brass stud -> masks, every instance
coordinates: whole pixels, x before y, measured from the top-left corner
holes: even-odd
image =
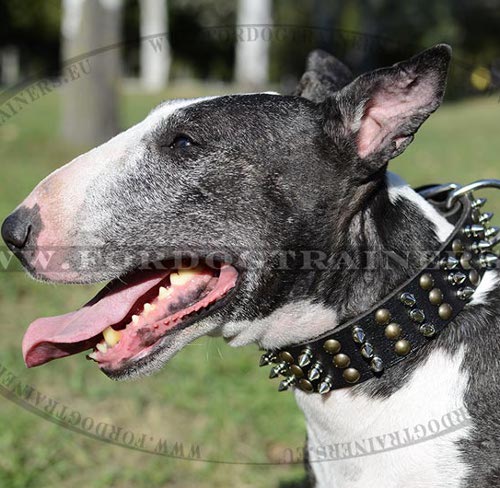
[[[304,375],[304,373],[301,367],[297,365],[291,365],[290,368],[290,372],[297,378],[302,378]]]
[[[427,291],[431,290],[434,286],[434,279],[431,274],[427,273],[426,273],[422,275],[421,276],[419,282],[420,286],[422,289]]]
[[[343,377],[347,383],[356,383],[360,378],[360,374],[358,370],[354,368],[347,368],[343,373]]]
[[[298,386],[299,384],[300,389],[306,392],[312,392],[314,388],[313,387],[312,383],[308,380],[306,379],[302,379],[300,380]]]
[[[443,300],[443,294],[441,290],[437,288],[433,288],[429,293],[429,300],[432,305],[438,306],[442,304]]]
[[[472,284],[477,287],[480,283],[481,279],[480,275],[477,270],[473,269],[469,271],[469,279]]]
[[[401,339],[396,342],[394,347],[396,354],[400,356],[404,356],[408,354],[409,353],[411,349],[411,345],[409,341],[405,339]]]
[[[387,325],[385,329],[385,335],[388,339],[395,340],[399,338],[401,334],[402,331],[400,326],[396,323],[392,323],[388,325]]]
[[[294,362],[294,359],[292,355],[287,351],[282,351],[279,355],[280,359],[285,362],[291,364]]]
[[[350,359],[348,355],[341,353],[334,356],[333,361],[334,365],[339,368],[347,368],[350,364]]]
[[[375,314],[375,318],[376,322],[380,325],[385,325],[389,323],[391,319],[391,314],[389,310],[387,309],[379,309]]]
[[[444,303],[439,307],[438,311],[439,317],[443,320],[449,320],[453,314],[453,310],[451,306],[447,303]]]
[[[471,262],[472,258],[472,254],[469,252],[464,252],[461,257],[460,260],[461,267],[466,270],[468,270],[472,269],[472,265]]]
[[[455,239],[452,243],[452,249],[455,254],[461,254],[464,250],[463,244],[461,240],[459,239]]]
[[[323,346],[326,352],[331,353],[329,354],[334,354],[338,353],[341,349],[341,345],[339,341],[334,339],[328,339],[324,344]]]

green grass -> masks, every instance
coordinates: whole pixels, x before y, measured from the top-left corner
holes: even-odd
[[[203,458],[239,462],[260,462],[279,461],[287,447],[298,448],[303,444],[305,432],[302,416],[290,394],[276,394],[276,383],[267,380],[267,372],[256,367],[259,353],[255,347],[233,350],[220,340],[204,338],[187,347],[156,376],[131,383],[114,383],[99,372],[93,363],[85,361],[82,355],[50,363],[41,368],[26,370],[22,361],[20,345],[25,328],[37,316],[56,314],[78,307],[95,291],[95,287],[59,286],[35,283],[19,271],[0,275],[1,344],[0,363],[39,391],[95,420],[123,427],[127,430],[190,445],[198,445]],[[273,466],[229,465],[174,459],[133,451],[87,438],[48,422],[0,396],[0,487],[90,486],[94,487],[229,486],[289,486],[304,475],[301,466]],[[498,157],[500,153],[500,105],[492,98],[447,105],[427,122],[405,154],[391,164],[391,170],[402,173],[413,185],[454,180],[464,183],[480,178],[500,176]],[[58,100],[56,95],[50,95],[36,102],[0,129],[0,159],[2,163],[0,190],[0,221],[13,209],[40,179],[82,150],[66,146],[58,138]],[[123,125],[127,126],[141,119],[161,99],[180,95],[176,89],[161,96],[129,95],[123,101]],[[200,95],[200,87],[191,87],[183,96]],[[500,212],[500,199],[496,198],[490,207]]]

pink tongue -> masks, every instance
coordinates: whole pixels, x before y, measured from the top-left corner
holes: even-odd
[[[127,284],[119,282],[106,288],[80,310],[59,316],[37,319],[30,325],[24,336],[22,346],[24,359],[27,367],[32,367],[40,365],[54,359],[63,357],[89,349],[95,345],[91,339],[99,334],[110,325],[116,324],[123,320],[140,297],[156,286],[169,275],[171,271],[144,272],[127,278]]]

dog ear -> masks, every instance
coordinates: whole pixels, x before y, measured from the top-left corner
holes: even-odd
[[[445,91],[448,68],[451,57],[451,48],[441,43],[405,61],[396,64],[391,67],[379,69],[362,75],[339,92],[334,95],[333,99],[324,103],[330,103],[325,130],[341,144],[341,139],[350,141],[349,145],[354,148],[359,158],[376,170],[386,165],[387,161],[401,154],[410,143],[419,127],[440,105]]]
[[[333,56],[322,50],[314,50],[309,55],[307,59],[306,70],[301,79],[293,94],[310,100],[317,103],[321,102],[334,93],[342,88],[353,80],[353,76],[351,72],[343,63]]]

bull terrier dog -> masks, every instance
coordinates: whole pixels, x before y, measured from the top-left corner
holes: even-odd
[[[306,418],[312,482],[321,487],[500,487],[500,380],[500,342],[496,336],[500,309],[496,256],[491,249],[498,229],[488,225],[491,215],[483,210],[484,200],[470,196],[477,187],[431,186],[416,192],[387,168],[389,161],[404,151],[423,122],[439,107],[443,97],[452,49],[439,44],[403,62],[354,77],[341,62],[319,50],[308,57],[307,69],[293,95],[256,93],[162,102],[141,122],[47,176],[2,224],[3,239],[31,276],[47,282],[74,283],[111,282],[81,310],[32,322],[23,340],[23,354],[28,368],[87,350],[104,374],[118,380],[153,374],[186,345],[203,335],[223,336],[232,347],[256,343],[266,351],[260,361],[281,379],[280,390],[292,390]],[[314,453],[329,446],[365,446],[368,439],[386,446],[377,453],[314,459]],[[423,439],[413,427],[445,418],[458,427]],[[50,253],[50,262],[38,259],[40,252]],[[374,259],[388,254],[399,259]],[[411,440],[400,445],[403,434]]]

